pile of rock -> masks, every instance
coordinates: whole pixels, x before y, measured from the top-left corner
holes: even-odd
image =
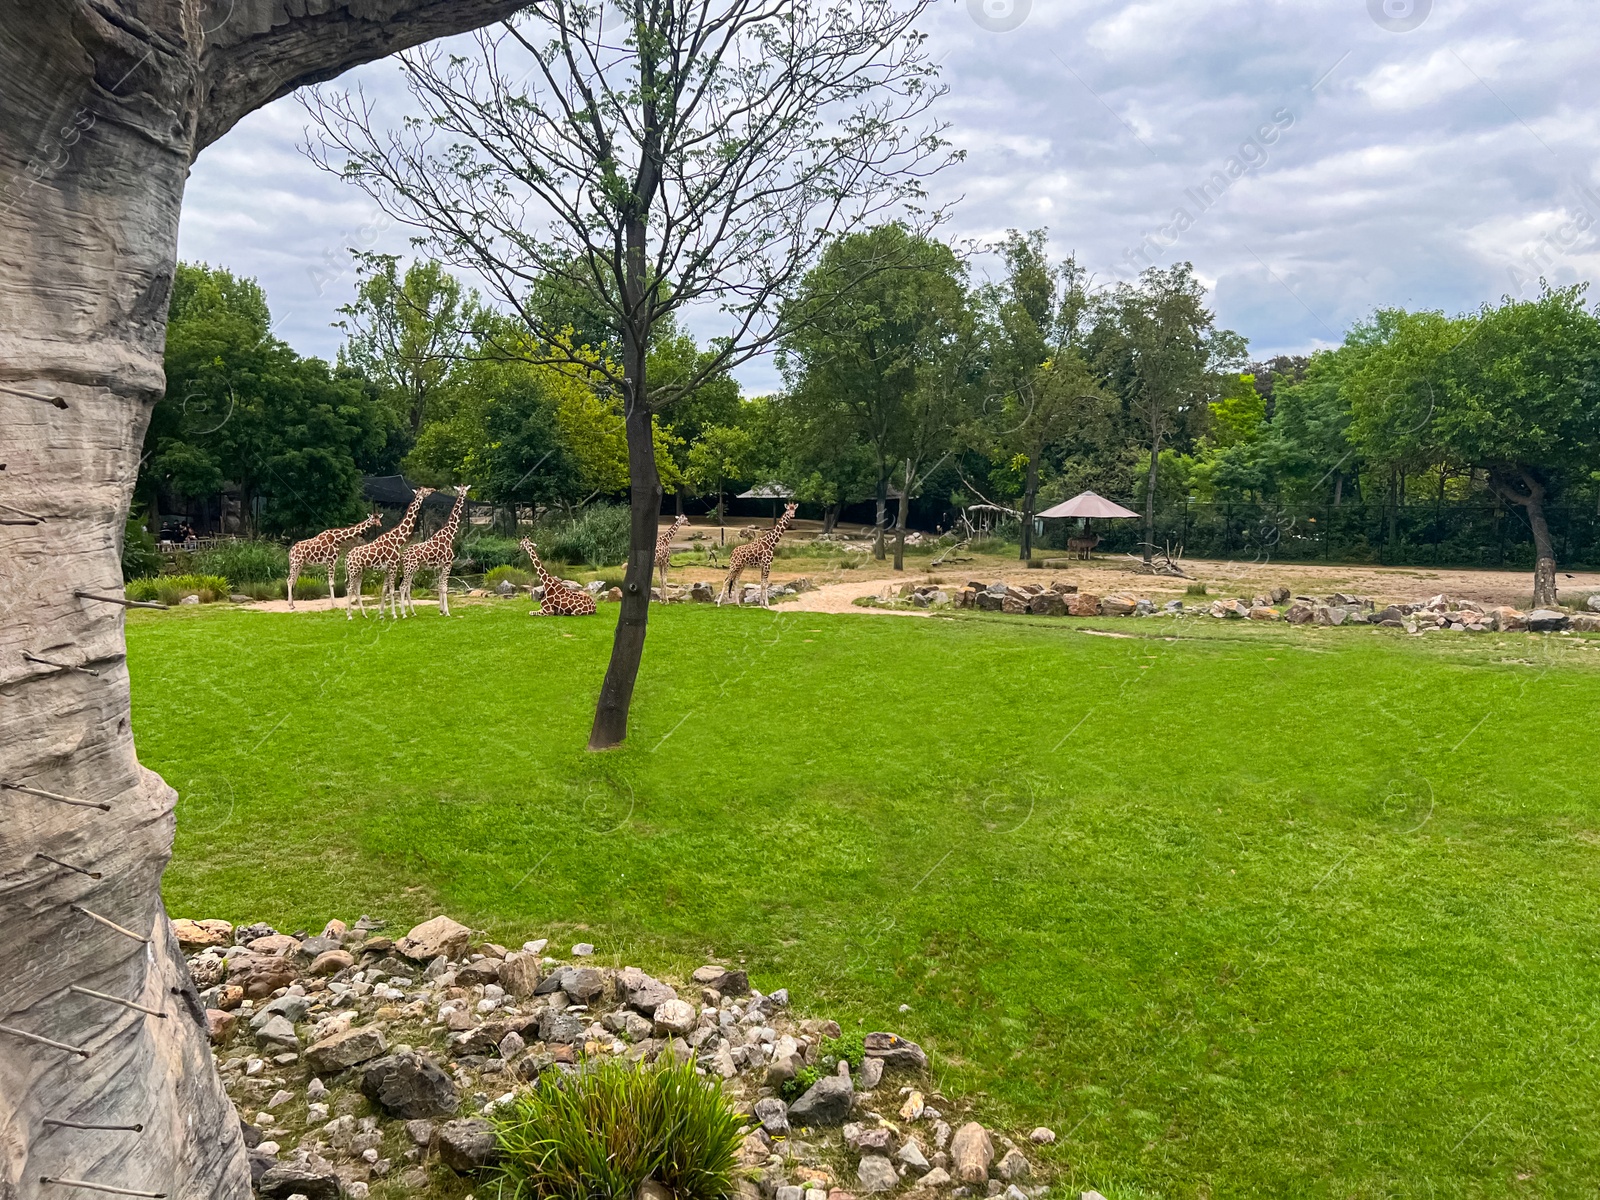
[[[975,580],[955,594],[956,607],[1016,614],[1055,616],[1117,616],[1148,615],[1156,611],[1153,603],[1147,598],[1122,595],[1101,596],[1079,590],[1078,585],[1057,581],[1044,585],[1029,583],[1018,585],[1003,582],[985,583]]]
[[[668,1056],[718,1079],[749,1123],[741,1157],[743,1200],[837,1200],[903,1188],[1025,1200],[1043,1191],[1025,1154],[1004,1136],[970,1121],[955,1129],[922,1089],[928,1061],[920,1046],[892,1032],[867,1033],[859,1071],[842,1062],[788,1103],[778,1094],[802,1072],[818,1070],[825,1039],[840,1037],[836,1022],[793,1016],[786,991],[758,992],[741,968],[704,965],[680,989],[635,967],[594,967],[594,946],[577,944],[566,961],[547,954],[544,939],[515,950],[475,939],[467,927],[440,915],[393,941],[365,916],[351,927],[333,920],[316,937],[211,920],[172,923],[200,994],[225,1085],[240,1112],[257,1189],[275,1199],[362,1200],[375,1179],[401,1191],[425,1191],[433,1161],[464,1173],[493,1166],[498,1151],[488,1115],[548,1071],[575,1072],[588,1060],[615,1058],[647,1063]],[[1041,1128],[1031,1138],[1044,1145],[1055,1136]]]

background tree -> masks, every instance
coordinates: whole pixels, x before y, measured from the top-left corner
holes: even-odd
[[[797,0],[541,0],[521,19],[479,36],[477,55],[421,53],[403,59],[420,120],[397,133],[379,129],[363,101],[323,92],[309,106],[324,138],[321,155],[399,219],[425,230],[422,241],[438,258],[476,271],[544,348],[564,345],[538,298],[553,286],[602,301],[619,341],[618,354],[583,359],[621,395],[628,444],[632,523],[622,609],[589,743],[596,750],[621,743],[645,638],[661,488],[655,459],[654,415],[714,377],[763,352],[787,326],[780,300],[832,235],[922,196],[922,178],[946,156],[937,128],[920,124],[939,88],[913,23],[930,0],[847,0],[819,7]],[[719,307],[728,319],[714,353],[689,372],[655,387],[647,372],[652,347],[666,320],[692,305]]]
[[[301,357],[270,333],[270,312],[256,281],[237,278],[225,269],[180,263],[176,269],[165,358],[167,391],[155,407],[146,436],[140,486],[154,519],[161,489],[206,505],[228,484],[238,492],[243,527],[250,532],[301,533],[352,519],[361,511],[360,477],[382,451],[390,419],[376,392],[352,371],[333,372],[322,360]]]
[[[1148,456],[1144,494],[1143,557],[1148,565],[1153,551],[1155,511],[1162,450],[1174,436],[1194,436],[1203,424],[1210,402],[1219,397],[1230,369],[1236,372],[1243,360],[1246,342],[1239,334],[1217,328],[1191,264],[1182,263],[1166,269],[1152,268],[1142,274],[1137,285],[1120,283],[1098,303],[1092,337],[1097,367],[1109,388],[1114,390],[1141,434]]]
[[[355,301],[338,309],[345,319],[337,323],[348,337],[339,352],[339,365],[351,367],[377,385],[395,412],[395,426],[414,442],[440,392],[450,386],[470,345],[472,324],[479,318],[473,296],[463,297],[461,284],[436,261],[415,259],[400,276],[398,256],[356,251],[357,288]]]
[[[703,430],[700,436],[688,449],[685,472],[685,481],[700,494],[715,496],[717,521],[720,528],[725,522],[724,498],[730,487],[736,484],[750,481],[755,459],[755,444],[748,431],[738,426],[716,425]]]
[[[949,247],[894,222],[837,239],[803,280],[789,306],[792,331],[785,337],[780,362],[789,386],[788,405],[802,424],[848,429],[871,453],[875,475],[875,557],[885,559],[888,492],[892,476],[925,430],[932,430],[946,406],[935,402],[933,388],[949,365],[945,343],[958,340],[970,352],[970,323],[960,265]],[[929,353],[939,356],[938,367],[922,357]]]
[[[196,155],[250,111],[297,88],[373,58],[510,13],[521,0],[391,0],[380,7],[339,0],[314,5],[197,0],[183,4],[73,0],[44,4],[5,0],[0,18],[0,196],[5,322],[0,327],[0,416],[6,429],[3,492],[46,518],[34,527],[0,527],[0,687],[0,778],[104,806],[90,810],[7,789],[0,859],[16,866],[0,899],[10,969],[0,973],[0,1025],[91,1050],[82,1060],[15,1033],[0,1034],[0,1093],[7,1109],[0,1192],[28,1200],[59,1190],[38,1181],[71,1162],[92,1182],[177,1196],[248,1197],[252,1188],[237,1116],[215,1073],[197,995],[164,916],[159,883],[171,846],[176,794],[136,759],[120,606],[90,597],[121,594],[120,548],[150,413],[163,392],[163,353],[183,190]],[[43,1118],[83,1110],[88,1097],[95,1111],[145,1125],[143,1134],[106,1135],[47,1127]],[[170,1017],[159,1021],[68,992],[69,984],[161,1003]],[[22,652],[46,646],[98,676],[29,666]],[[143,945],[87,921],[69,906],[80,903],[148,936]],[[42,866],[36,854],[62,851],[102,874],[99,880]]]
[[[1066,440],[1080,442],[1102,414],[1105,398],[1084,356],[1089,308],[1085,271],[1071,258],[1055,267],[1048,260],[1043,229],[1024,235],[1012,230],[999,248],[1007,269],[1004,280],[983,290],[991,390],[999,400],[989,422],[990,435],[1004,455],[1022,466],[1020,559],[1031,560],[1034,517],[1046,455]]]

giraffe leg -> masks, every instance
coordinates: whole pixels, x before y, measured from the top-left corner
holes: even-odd
[[[336,607],[336,594],[335,583],[337,564],[336,558],[328,567],[328,585],[330,604],[331,607]]]
[[[761,605],[764,607],[770,607],[768,596],[769,588],[770,562],[763,564],[762,574],[761,591]]]
[[[354,611],[360,599],[360,593],[362,582],[362,576],[360,571],[351,567],[347,560],[346,577],[347,605],[347,620],[353,620]],[[361,610],[365,618],[364,605]]]
[[[414,572],[407,570],[401,577],[398,596],[399,606],[399,617],[409,616],[410,591],[413,583]]]
[[[287,584],[287,591],[288,607],[290,611],[294,611],[294,589],[301,567],[300,561],[291,556]]]
[[[438,571],[437,591],[441,616],[449,617],[448,593],[449,575],[450,567],[448,563]]]

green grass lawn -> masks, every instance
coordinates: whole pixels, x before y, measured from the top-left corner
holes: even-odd
[[[595,941],[609,961],[689,968],[713,954],[745,959],[758,987],[789,986],[800,1010],[901,1030],[935,1053],[942,1086],[1013,1129],[1049,1124],[1062,1136],[1049,1157],[1071,1183],[1113,1197],[1591,1195],[1600,1176],[1600,815],[1593,787],[1600,648],[1576,637],[1431,635],[1156,621],[1087,623],[1149,636],[1107,639],[1034,618],[914,619],[675,607],[655,611],[627,748],[600,756],[583,750],[614,620],[530,620],[522,602],[389,623],[231,611],[133,614],[127,629],[141,757],[180,790],[179,834],[166,891],[173,914],[266,920],[291,931],[366,912],[400,926],[443,909],[508,941],[539,935]]]

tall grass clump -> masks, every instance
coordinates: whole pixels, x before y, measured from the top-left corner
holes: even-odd
[[[457,548],[454,571],[460,574],[489,573],[498,568],[509,567],[527,568],[530,564],[517,539],[498,535],[473,531],[464,537]]]
[[[1188,584],[1185,589],[1185,595],[1193,597],[1203,597],[1208,595],[1207,585],[1202,581],[1195,581]]]
[[[720,1200],[734,1189],[741,1122],[724,1097],[719,1082],[700,1078],[691,1062],[644,1068],[613,1060],[575,1074],[545,1073],[535,1088],[495,1115],[501,1155],[502,1200],[631,1200],[642,1183],[654,1179],[680,1200]]]
[[[554,560],[570,564],[586,564],[596,568],[617,565],[626,561],[629,547],[630,531],[630,512],[626,506],[603,503],[584,508],[576,518],[560,522],[552,522],[548,532],[542,531],[536,538],[540,543],[540,550]]]
[[[224,599],[229,595],[228,580],[212,575],[188,574],[139,579],[129,582],[125,590],[128,600],[157,601],[170,605],[178,604],[185,596],[197,595],[201,603],[210,603]]]
[[[286,577],[288,573],[288,552],[286,547],[278,542],[263,540],[242,540],[220,544],[191,555],[190,568],[196,574],[224,577],[233,588],[238,589],[247,584],[261,584]]]

